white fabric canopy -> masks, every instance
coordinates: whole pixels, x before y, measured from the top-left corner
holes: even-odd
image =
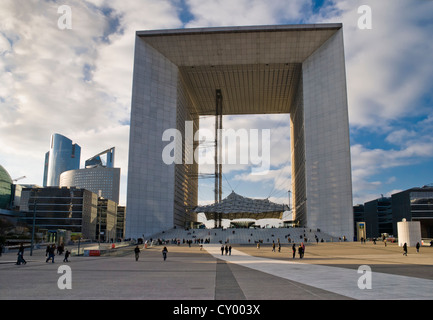
[[[231,219],[229,220],[238,219],[271,219],[269,218],[281,219],[284,211],[290,210],[287,205],[274,203],[266,199],[254,199],[241,196],[232,191],[230,195],[224,199],[220,203],[216,203],[209,205],[199,206],[194,209],[194,212],[199,213],[205,213],[207,219],[209,220],[214,219],[215,214],[222,214],[222,219]]]

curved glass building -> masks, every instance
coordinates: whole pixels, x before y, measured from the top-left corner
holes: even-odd
[[[72,187],[83,188],[98,194],[101,190],[101,197],[111,200],[119,204],[120,173],[120,168],[109,168],[100,166],[98,167],[64,171],[60,176],[59,185],[62,187]]]
[[[50,149],[46,156],[45,165],[44,182],[43,186],[59,186],[60,174],[65,171],[79,169],[81,148],[78,144],[72,144],[72,140],[60,134],[53,134],[51,137]]]
[[[12,180],[9,174],[4,168],[4,167],[0,165],[0,209],[4,209],[8,208],[11,200],[12,192],[11,194],[12,188]]]

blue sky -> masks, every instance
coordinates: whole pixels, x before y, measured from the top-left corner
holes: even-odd
[[[44,154],[48,150],[50,134],[58,132],[82,146],[82,162],[89,157],[112,146],[116,146],[116,165],[122,168],[121,202],[126,203],[127,168],[134,40],[135,30],[225,26],[342,22],[344,34],[351,143],[353,192],[354,204],[366,201],[412,187],[433,183],[433,43],[430,38],[433,33],[433,1],[419,0],[337,0],[333,1],[283,0],[266,1],[262,0],[109,0],[68,1],[72,14],[72,29],[59,30],[57,23],[60,16],[56,9],[64,3],[59,1],[13,0],[2,0],[0,6],[0,162],[14,178],[26,175],[22,183],[42,184]],[[271,158],[272,170],[268,176],[257,179],[250,175],[248,167],[226,167],[224,173],[224,197],[233,189],[244,196],[264,198],[287,203],[290,186],[290,156],[276,151]],[[224,125],[228,127],[272,128],[272,144],[281,148],[290,147],[286,118],[270,115],[266,117],[225,117]],[[359,14],[357,10],[361,5],[369,5],[372,11],[372,28],[363,30],[358,27]],[[205,203],[213,200],[211,180],[201,180],[200,202]]]

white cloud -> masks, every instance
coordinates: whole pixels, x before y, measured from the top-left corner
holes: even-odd
[[[187,23],[186,27],[206,27],[227,26],[250,25],[258,25],[277,24],[283,21],[300,19],[302,11],[307,9],[309,3],[301,0],[289,1],[275,0],[271,1],[259,0],[186,0],[186,3],[194,16],[193,20]]]
[[[326,22],[342,22],[344,27],[350,122],[352,126],[365,126],[387,128],[391,121],[408,115],[412,116],[425,113],[426,109],[420,107],[419,97],[428,93],[431,97],[431,84],[433,80],[433,56],[428,53],[433,51],[433,43],[428,40],[433,30],[431,22],[431,13],[433,9],[433,1],[366,1],[342,0],[335,2],[335,6],[329,7],[313,18]],[[362,16],[356,11],[360,5],[370,5],[372,12],[372,30],[363,30],[358,28],[358,19]]]
[[[42,184],[44,154],[49,148],[49,141],[51,133],[61,133],[82,146],[82,163],[89,156],[112,146],[116,146],[116,165],[122,168],[122,201],[125,197],[129,133],[129,116],[135,34],[136,30],[181,26],[176,10],[169,1],[84,1],[72,0],[68,2],[72,15],[72,29],[59,30],[57,23],[60,15],[57,10],[62,3],[54,1],[14,1],[6,0],[1,2],[0,17],[0,80],[2,84],[0,91],[1,116],[0,121],[0,159],[12,176],[27,175],[27,180],[21,182]]]

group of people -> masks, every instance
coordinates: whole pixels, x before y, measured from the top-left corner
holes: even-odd
[[[57,248],[57,254],[62,255],[64,250],[64,245],[62,244],[57,247],[56,246],[55,244],[51,244],[53,245],[48,245],[46,249],[46,258],[47,256],[46,262],[49,262],[50,259],[54,264],[54,259],[56,250]],[[64,262],[69,262],[68,257],[69,259],[70,253],[70,251],[66,249],[65,255],[63,261]]]
[[[48,245],[46,249],[46,257],[47,257],[46,261],[47,263],[50,259],[54,264],[54,260],[56,249],[57,248],[57,254],[62,255],[64,251],[64,245],[60,245],[57,247],[53,243],[52,245]],[[21,242],[17,255],[17,260],[16,265],[26,264],[27,262],[24,258],[24,251],[25,249],[23,244]],[[69,262],[70,251],[66,250],[63,262]]]
[[[293,257],[294,259],[296,255],[296,251],[298,251],[299,257],[301,260],[304,256],[305,250],[305,246],[303,242],[298,246],[298,250],[296,250],[296,246],[294,243],[292,246],[292,251]]]
[[[296,248],[296,244],[294,242],[292,245],[292,250],[293,258],[297,257],[296,256],[296,252],[298,252],[300,258],[302,259],[304,256],[305,250],[305,246],[303,242],[297,247],[299,248]],[[275,252],[276,252],[276,246],[275,241],[272,245],[272,251]],[[281,252],[281,245],[279,241],[278,244],[278,252]],[[260,247],[259,243],[257,246],[258,250]]]
[[[407,256],[408,248],[407,243],[404,243],[403,246],[403,255]],[[415,248],[416,246],[416,252],[419,253],[420,245],[419,241],[418,243],[417,241]]]
[[[231,251],[232,249],[231,245],[227,246],[229,245],[222,245],[221,248],[221,255],[224,255],[224,251],[226,256],[227,254],[230,255],[231,255]]]
[[[140,252],[139,246],[137,245],[134,249],[135,256],[135,260],[138,261]],[[168,252],[167,247],[164,247],[162,251],[163,259],[165,261],[166,261],[167,255]]]

